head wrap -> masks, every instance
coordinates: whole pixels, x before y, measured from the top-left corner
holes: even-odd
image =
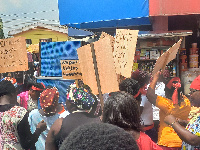
[[[67,94],[67,100],[69,100],[69,102],[75,105],[76,105],[76,107],[80,110],[90,111],[96,100],[95,101],[95,97],[91,92],[90,94],[90,89],[87,89],[83,87],[78,88],[77,89],[76,84],[72,84],[71,86],[70,84],[70,89],[68,93]]]
[[[31,88],[32,90],[37,91],[43,91],[43,89],[39,88],[38,88],[33,85]],[[45,86],[41,81],[42,86],[45,88]]]
[[[173,93],[172,98],[173,104],[178,104],[178,90],[181,86],[180,78],[179,77],[175,77],[171,79],[166,86],[167,86],[167,88],[171,89],[173,86],[175,89]],[[179,82],[177,83],[172,83],[175,81]]]
[[[57,88],[54,87],[54,88],[44,90],[40,95],[40,104],[42,108],[46,108],[50,106],[54,106],[58,101],[59,97],[59,93],[57,89]]]
[[[190,86],[190,88],[197,90],[200,90],[200,75],[194,79]]]

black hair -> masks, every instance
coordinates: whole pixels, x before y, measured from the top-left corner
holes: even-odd
[[[0,82],[0,97],[4,95],[9,95],[15,93],[16,93],[16,89],[13,84],[9,81],[5,80],[4,80]]]
[[[138,103],[134,98],[133,96],[128,93],[121,91],[119,92],[115,92],[111,93],[104,105],[103,112],[103,120],[101,120],[105,123],[110,123],[118,126],[123,128],[127,130],[131,130],[140,131],[141,126],[140,121],[140,111]]]
[[[60,148],[60,150],[101,150],[99,149],[106,150],[137,150],[139,149],[136,142],[132,136],[132,135],[127,132],[121,128],[118,127],[110,124],[104,123],[92,123],[90,124],[86,124],[81,126],[77,128],[69,134],[69,136],[65,139]]]
[[[33,86],[35,86],[37,88],[44,89],[45,87],[40,83],[34,83]]]
[[[140,88],[140,86],[138,82],[138,81],[135,80],[130,78],[126,78],[126,79],[122,81],[119,85],[119,89],[120,91],[124,91],[134,96],[137,94]],[[137,96],[136,100],[140,102],[141,100],[141,94]]]
[[[149,83],[151,75],[150,77],[150,74],[142,70],[137,70],[135,71],[131,74],[131,78],[137,80],[140,86],[141,89],[144,85]]]

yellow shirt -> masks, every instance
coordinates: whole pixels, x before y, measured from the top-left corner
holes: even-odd
[[[188,98],[185,96],[183,96],[184,100],[185,101],[181,102],[180,106],[178,105],[174,105],[172,101],[172,100],[159,96],[157,96],[156,105],[160,110],[160,124],[158,136],[158,145],[160,145],[170,147],[181,147],[182,143],[182,141],[172,127],[168,125],[164,122],[164,119],[166,116],[171,114],[177,118],[184,119],[182,120],[187,120],[189,112],[190,112],[191,108],[190,102]]]

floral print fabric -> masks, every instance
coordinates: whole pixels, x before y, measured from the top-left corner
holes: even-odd
[[[22,149],[19,142],[17,131],[17,126],[19,123],[23,118],[26,113],[27,112],[25,108],[18,106],[14,106],[9,110],[4,112],[0,112],[0,128],[1,142],[0,146],[1,145],[0,149],[5,150],[15,150]]]
[[[190,131],[191,133],[196,135],[200,137],[200,113],[199,113],[193,117],[190,121],[186,127],[186,129]],[[196,146],[192,146],[184,142],[182,144],[182,150],[200,150],[200,145]]]

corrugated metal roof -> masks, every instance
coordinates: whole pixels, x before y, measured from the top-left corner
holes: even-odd
[[[177,30],[175,31],[161,31],[157,32],[153,31],[139,31],[138,37],[139,39],[154,38],[167,37],[171,38],[172,37],[179,37],[188,36],[193,34],[192,30]]]

